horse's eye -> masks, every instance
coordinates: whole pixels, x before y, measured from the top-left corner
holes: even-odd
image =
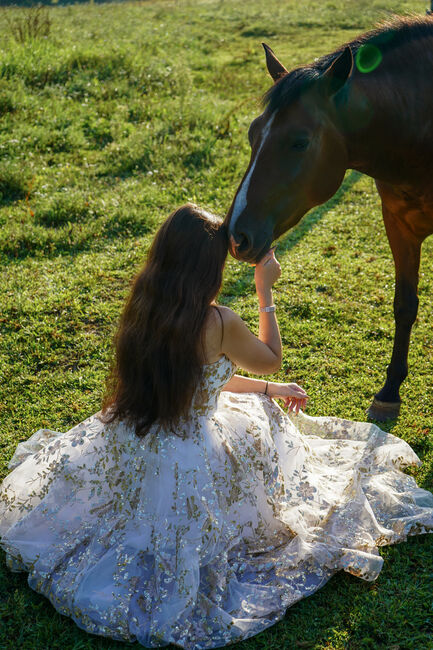
[[[291,149],[298,151],[304,151],[308,148],[310,141],[308,138],[304,137],[300,138],[295,139],[291,145]]]

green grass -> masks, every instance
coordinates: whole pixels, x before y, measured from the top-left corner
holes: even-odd
[[[260,42],[265,39],[289,68],[330,51],[392,12],[424,11],[427,3],[398,0],[332,0],[297,2],[293,0],[193,0],[151,1],[141,3],[57,7],[50,9],[51,35],[19,45],[7,37],[6,16],[12,21],[17,9],[0,11],[0,255],[1,270],[0,361],[1,476],[17,443],[42,426],[64,431],[98,409],[109,362],[111,339],[131,279],[142,263],[156,228],[175,207],[190,199],[221,215],[226,212],[249,158],[247,127],[259,110],[259,97],[270,86]],[[274,379],[299,381],[310,393],[309,415],[329,414],[365,421],[365,408],[382,383],[392,344],[393,266],[373,181],[350,170],[341,189],[331,201],[310,213],[297,228],[281,240],[277,254],[284,270],[275,294],[284,346],[284,366]],[[433,536],[421,536],[401,545],[380,550],[386,562],[377,582],[370,584],[345,574],[335,576],[321,591],[290,609],[281,623],[237,647],[244,650],[292,648],[338,649],[433,649]],[[420,284],[420,308],[409,355],[410,374],[404,385],[401,417],[386,428],[410,443],[425,463],[413,473],[422,488],[433,489],[432,378],[433,240],[424,244]],[[27,587],[25,575],[10,574],[2,561],[0,568],[0,649],[121,649],[125,645],[85,634]],[[237,310],[253,329],[258,327],[252,268],[229,260],[221,302]]]

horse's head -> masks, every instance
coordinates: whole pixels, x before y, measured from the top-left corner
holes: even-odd
[[[345,84],[352,70],[353,60],[349,46],[321,71],[314,66],[296,69],[289,73],[265,44],[268,71],[276,82],[266,96],[266,107],[263,113],[251,123],[248,135],[252,151],[250,162],[225,220],[229,232],[232,254],[239,259],[252,262],[258,261],[268,249],[272,241],[297,223],[309,209],[324,202],[334,194],[342,182],[348,161],[344,138],[335,124],[336,96]],[[339,101],[344,101],[344,91],[338,94]]]

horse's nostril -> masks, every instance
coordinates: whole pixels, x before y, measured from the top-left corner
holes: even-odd
[[[252,244],[251,240],[247,233],[243,232],[238,232],[237,235],[236,240],[237,244],[236,248],[237,252],[243,253],[251,249],[252,245]]]

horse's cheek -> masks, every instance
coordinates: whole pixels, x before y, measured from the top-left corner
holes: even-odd
[[[340,186],[344,178],[345,172],[347,168],[347,155],[344,147],[339,141],[333,141],[325,144],[316,159],[312,164],[310,189],[309,193],[314,205],[318,205],[323,203],[333,196]]]

